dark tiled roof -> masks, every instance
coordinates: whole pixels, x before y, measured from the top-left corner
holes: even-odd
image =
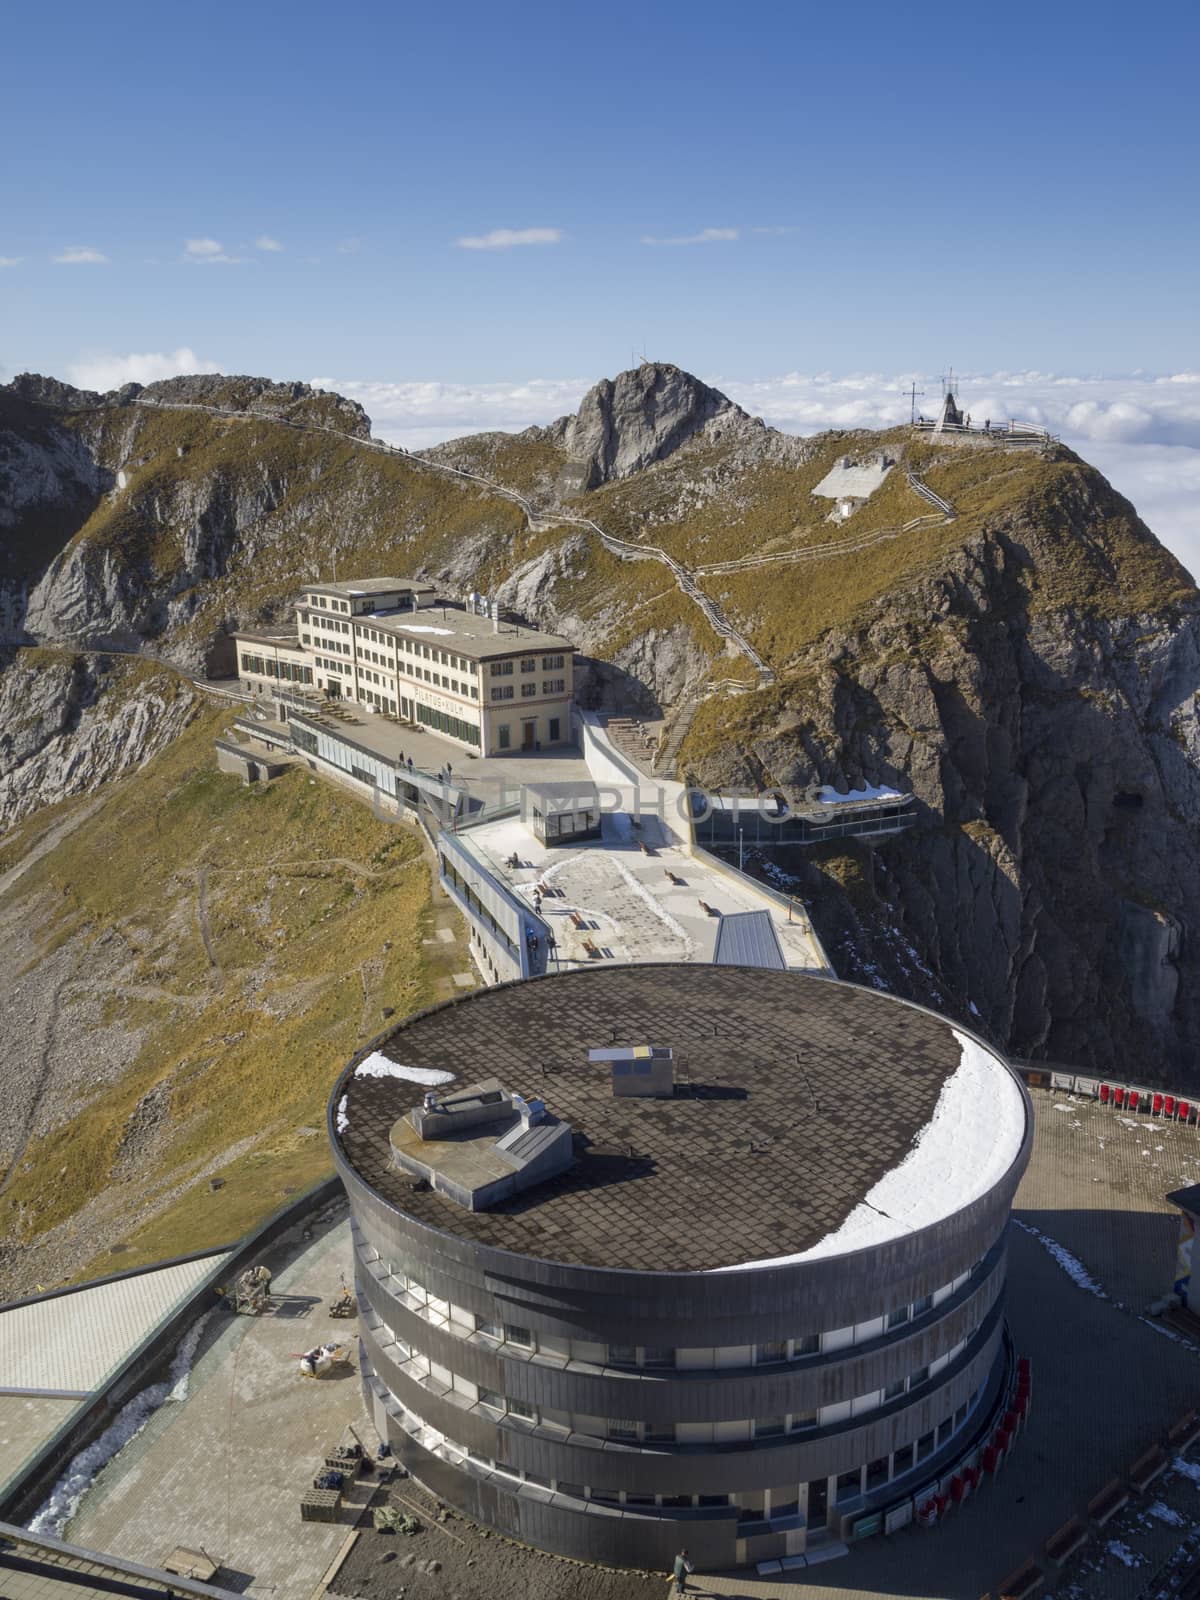
[[[341,1141],[346,1155],[366,1182],[393,1204],[429,1226],[507,1250],[563,1262],[654,1271],[703,1270],[805,1250],[837,1228],[876,1182],[903,1159],[962,1055],[948,1023],[873,991],[801,974],[731,966],[647,964],[556,975],[489,990],[423,1014],[396,1029],[383,1049],[396,1062],[451,1071],[460,1083],[493,1074],[512,1090],[544,1098],[550,1111],[574,1127],[577,1160],[565,1173],[488,1212],[470,1213],[435,1192],[413,1192],[409,1178],[389,1165],[388,1133],[394,1121],[422,1097],[422,1086],[392,1078],[349,1078],[336,1092],[347,1095],[349,1126]],[[610,1043],[668,1045],[675,1051],[677,1089],[673,1100],[613,1098],[609,1070],[587,1064],[587,1050]]]

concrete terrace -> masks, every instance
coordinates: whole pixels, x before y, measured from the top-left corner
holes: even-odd
[[[216,1584],[257,1596],[308,1597],[340,1550],[355,1516],[367,1501],[371,1479],[359,1484],[337,1523],[301,1522],[298,1502],[329,1451],[348,1437],[349,1423],[368,1439],[355,1360],[343,1372],[309,1380],[298,1375],[298,1356],[313,1345],[342,1337],[357,1345],[357,1321],[330,1321],[324,1308],[351,1270],[348,1224],[339,1205],[340,1218],[268,1257],[277,1267],[271,1289],[278,1309],[258,1318],[215,1311],[201,1338],[184,1400],[162,1405],[145,1427],[99,1474],[63,1533],[73,1544],[118,1552],[126,1559],[157,1567],[176,1544],[205,1550],[221,1567]]]
[[[540,883],[549,892],[542,897],[540,914],[554,932],[559,966],[656,961],[712,962],[722,916],[745,911],[769,910],[790,969],[818,972],[827,970],[801,903],[790,910],[685,849],[649,814],[637,828],[627,810],[603,815],[601,839],[548,849],[540,844],[518,815],[463,830],[459,840],[482,860],[488,871],[530,905]],[[521,865],[508,865],[515,854]]]

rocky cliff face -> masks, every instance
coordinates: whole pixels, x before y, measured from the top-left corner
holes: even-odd
[[[570,461],[566,476],[580,489],[593,489],[602,484],[627,477],[667,457],[700,432],[713,441],[763,430],[762,422],[751,418],[728,398],[677,367],[667,364],[644,362],[639,367],[598,383],[588,391],[577,414],[560,424],[562,442]]]
[[[1200,948],[1189,932],[1200,893],[1200,607],[1184,576],[1177,604],[1154,612],[1100,615],[1086,605],[1047,605],[1049,582],[1078,560],[1081,544],[1126,506],[1097,478],[1063,517],[1000,516],[934,572],[880,602],[868,627],[832,630],[798,660],[774,710],[747,740],[697,758],[696,775],[713,783],[737,781],[799,793],[814,780],[851,788],[864,778],[912,787],[922,816],[915,830],[874,850],[794,852],[783,866],[822,901],[835,962],[841,974],[953,1003],[1016,1053],[1153,1078],[1161,1072],[1194,1079],[1194,1042],[1200,1035]]]
[[[0,675],[0,833],[38,808],[86,792],[145,763],[177,738],[196,711],[196,697],[172,671],[144,662],[87,654],[39,650],[17,652]]]

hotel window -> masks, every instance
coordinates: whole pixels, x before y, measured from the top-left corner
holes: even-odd
[[[908,1306],[903,1306],[888,1313],[886,1325],[889,1330],[907,1323],[910,1315],[910,1310]]]
[[[476,1314],[475,1323],[475,1331],[497,1340],[502,1340],[503,1336],[502,1329],[499,1324],[490,1321]]]
[[[782,1436],[785,1432],[785,1418],[780,1416],[757,1420],[754,1424],[754,1437],[758,1439]]]
[[[674,1368],[676,1364],[675,1353],[674,1349],[669,1347],[644,1347],[642,1354],[642,1365],[647,1368]]]
[[[931,1308],[932,1304],[932,1297],[927,1295],[922,1297],[914,1302],[912,1307],[913,1317],[916,1318],[921,1316]]]
[[[629,1367],[637,1367],[637,1346],[608,1345],[608,1364],[616,1366]]]
[[[537,671],[537,665],[536,658],[523,658],[520,665],[522,673]]]
[[[840,1474],[837,1479],[836,1490],[836,1501],[841,1502],[858,1497],[862,1491],[861,1483],[862,1469],[857,1468]]]
[[[793,1359],[799,1358],[819,1353],[820,1347],[820,1335],[816,1334],[797,1337],[793,1341]]]
[[[548,725],[548,740],[553,743],[559,740],[560,736],[560,718],[550,718]]]
[[[758,1344],[755,1350],[755,1364],[767,1364],[781,1362],[787,1360],[786,1343],[781,1341]]]
[[[609,1438],[631,1442],[636,1442],[639,1438],[637,1421],[630,1419],[610,1419],[607,1428]]]
[[[646,1443],[674,1443],[676,1436],[675,1424],[671,1422],[651,1422],[646,1423],[644,1427],[644,1438]]]
[[[505,1408],[505,1399],[503,1395],[489,1389],[481,1387],[479,1391],[479,1403],[502,1412]]]
[[[537,692],[537,684],[533,682],[521,684],[521,692],[523,698],[531,698],[536,696]]]
[[[561,670],[564,665],[564,658],[561,654],[552,656],[544,656],[542,659],[542,669],[545,671]]]
[[[491,697],[493,701],[510,700],[514,698],[514,689],[512,685],[506,686],[493,687],[491,691]]]
[[[512,675],[514,668],[512,659],[491,663],[490,672],[492,677]]]
[[[504,1324],[504,1330],[506,1342],[519,1346],[532,1349],[534,1345],[534,1338],[531,1330],[523,1326]]]
[[[818,1422],[818,1412],[811,1411],[792,1413],[790,1421],[790,1431],[794,1432],[816,1427]]]
[[[498,748],[502,750],[510,748],[511,736],[510,726],[506,724],[499,726],[497,730],[498,742]]]
[[[559,694],[565,692],[565,679],[545,680],[542,685],[542,692],[547,695],[552,694]]]
[[[512,1414],[530,1420],[536,1420],[536,1412],[534,1407],[526,1402],[512,1397],[507,1397],[507,1409]]]

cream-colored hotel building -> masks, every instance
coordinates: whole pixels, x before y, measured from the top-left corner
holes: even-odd
[[[240,631],[235,634],[239,680],[254,695],[275,696],[288,684],[416,722],[477,753],[489,755],[561,745],[570,741],[574,646],[560,636],[500,621],[478,595],[465,606],[439,600],[433,586],[417,580],[377,578],[353,582],[314,584],[298,598],[296,634]]]

